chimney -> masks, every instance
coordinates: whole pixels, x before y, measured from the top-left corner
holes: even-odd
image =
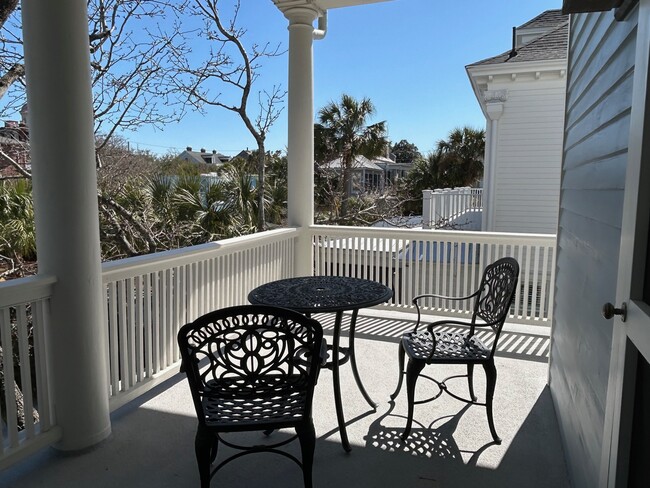
[[[506,61],[516,56],[517,55],[516,46],[516,27],[512,27],[512,49]]]
[[[212,154],[216,154],[216,150],[213,149],[212,152]]]
[[[188,152],[191,151],[192,151],[192,147],[191,146],[187,146],[186,149]]]
[[[201,148],[200,151],[201,153],[205,153],[206,152],[205,148]]]

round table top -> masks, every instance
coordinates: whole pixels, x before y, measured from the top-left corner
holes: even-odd
[[[260,286],[249,292],[248,299],[251,304],[272,305],[292,309],[302,313],[332,312],[358,309],[373,306],[387,301],[392,298],[393,294],[392,290],[383,284],[370,280],[349,277],[327,276],[305,276],[274,281]]]

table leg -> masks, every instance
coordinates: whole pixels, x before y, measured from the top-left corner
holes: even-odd
[[[353,374],[357,385],[367,403],[376,411],[378,403],[374,402],[367,392],[361,380],[357,367],[354,342],[356,322],[358,313],[358,309],[355,309],[352,313],[350,321],[349,338],[349,353]]]
[[[340,334],[341,334],[342,318],[343,312],[339,310],[336,314],[333,337],[332,352],[332,365],[333,381],[335,405],[337,418],[342,445],[346,452],[350,452],[351,449],[347,435],[341,396],[339,358]]]

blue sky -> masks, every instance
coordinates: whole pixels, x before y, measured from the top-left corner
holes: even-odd
[[[314,75],[315,111],[346,93],[358,98],[369,97],[376,107],[376,116],[371,122],[386,120],[390,141],[395,142],[405,139],[416,144],[422,153],[428,152],[455,127],[465,125],[483,129],[485,122],[465,71],[465,65],[510,50],[512,27],[520,25],[546,10],[560,8],[561,0],[494,0],[488,3],[476,0],[445,2],[438,0],[394,0],[372,5],[329,10],[327,37],[314,43]],[[169,124],[163,130],[145,129],[123,134],[135,147],[161,154],[181,151],[186,147],[213,149],[228,155],[234,155],[242,149],[255,147],[255,142],[237,116],[219,108],[208,108],[208,114],[189,113],[179,124]],[[288,47],[287,21],[270,0],[244,0],[238,23],[249,30],[244,39],[247,45],[269,41]],[[287,54],[266,63],[257,84],[259,90],[275,84],[287,85]],[[285,150],[287,137],[286,109],[267,135],[267,149]]]

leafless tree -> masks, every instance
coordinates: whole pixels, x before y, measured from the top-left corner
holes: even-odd
[[[89,46],[91,66],[95,127],[98,144],[97,151],[99,155],[115,134],[148,125],[161,127],[168,122],[179,120],[182,115],[181,105],[174,97],[174,88],[171,78],[170,47],[181,34],[181,17],[185,7],[185,0],[88,0]],[[17,0],[0,0],[0,97],[3,103],[1,113],[5,115],[14,113],[25,104],[22,30]],[[98,166],[102,159],[98,156]]]
[[[280,45],[252,43],[248,50],[245,46],[244,41],[247,31],[238,25],[238,17],[241,5],[239,0],[235,1],[232,15],[227,19],[220,8],[224,3],[220,0],[190,0],[190,10],[194,17],[200,19],[201,27],[195,38],[205,40],[210,44],[204,59],[199,61],[184,55],[177,56],[178,75],[175,79],[180,90],[185,93],[190,104],[199,110],[205,111],[207,107],[220,107],[237,114],[257,143],[257,156],[258,188],[265,188],[265,141],[269,130],[281,113],[286,92],[279,85],[275,85],[269,90],[257,91],[257,110],[252,108],[253,86],[258,77],[263,60],[279,56],[284,53]],[[264,199],[264,191],[259,191],[258,196],[258,230],[264,230],[266,226]]]

